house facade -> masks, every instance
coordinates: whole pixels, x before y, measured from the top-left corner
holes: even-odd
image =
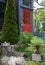
[[[15,4],[16,4],[16,8],[17,20],[18,27],[19,33],[22,32],[27,32],[25,31],[32,33],[33,31],[33,0],[14,0]],[[0,29],[1,31],[4,20],[4,14],[6,6],[6,0],[0,0]]]

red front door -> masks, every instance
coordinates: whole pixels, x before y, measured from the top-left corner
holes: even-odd
[[[32,11],[26,9],[22,9],[22,32],[28,32],[32,33]]]

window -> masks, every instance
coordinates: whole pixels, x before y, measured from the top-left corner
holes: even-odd
[[[4,17],[4,13],[0,13],[0,19],[3,19]]]
[[[23,4],[29,6],[32,4],[32,0],[23,0]]]
[[[1,31],[4,19],[4,14],[6,5],[6,1],[5,3],[6,0],[0,0],[0,31]]]
[[[0,0],[1,2],[5,2],[7,0]]]
[[[3,19],[4,17],[5,5],[4,3],[0,2],[0,19]]]

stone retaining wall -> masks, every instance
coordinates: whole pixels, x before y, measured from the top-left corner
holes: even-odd
[[[5,43],[7,42],[3,43],[2,43],[0,47],[1,48],[0,53],[4,55],[11,56],[23,56],[25,54],[21,52],[16,52],[15,49],[17,47],[23,46],[21,45],[16,44],[14,45],[10,45],[10,43]]]
[[[18,57],[10,56],[12,57],[5,56],[3,58],[2,56],[1,63],[0,65],[26,65],[24,57]]]

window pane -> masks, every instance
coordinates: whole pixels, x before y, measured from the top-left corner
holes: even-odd
[[[29,6],[31,6],[32,2],[31,4],[32,0],[23,0],[23,4]]]
[[[5,4],[1,2],[0,3],[0,19],[3,19],[4,17],[5,8]]]

